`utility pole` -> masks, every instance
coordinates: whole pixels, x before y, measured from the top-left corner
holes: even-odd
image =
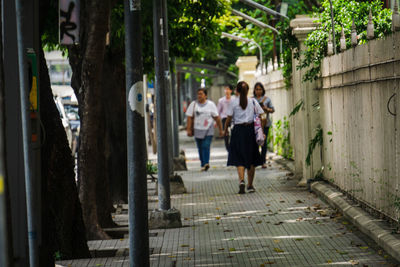
[[[174,143],[173,150],[173,157],[175,158],[179,157],[179,109],[178,98],[179,100],[177,81],[178,81],[177,74],[175,57],[172,61],[173,66],[174,70],[172,74],[172,94],[173,114],[173,145]]]
[[[21,0],[15,0],[16,15],[18,58],[20,99],[21,122],[23,146],[24,170],[26,198],[27,214],[28,234],[29,252],[29,261],[30,267],[34,267],[39,266],[39,254],[38,243],[37,220],[38,216],[35,198],[36,191],[35,186],[35,182],[33,179],[32,158],[30,144],[30,134],[29,130],[31,126],[29,116],[28,118],[29,107],[28,100],[29,102],[28,91],[29,88],[27,79],[28,77],[26,60],[25,59],[26,51],[23,27],[24,18],[23,1]]]
[[[171,208],[170,197],[170,189],[169,172],[171,167],[170,164],[169,154],[171,150],[168,133],[168,123],[170,116],[170,110],[167,109],[167,100],[169,92],[168,87],[169,82],[168,61],[168,53],[165,39],[168,39],[166,28],[167,28],[167,22],[165,18],[164,5],[164,0],[153,0],[153,25],[154,45],[155,67],[155,84],[157,103],[157,124],[158,170],[158,174],[159,206],[160,210],[168,210]]]
[[[3,61],[3,34],[2,19],[0,19],[0,52],[1,50],[0,59],[0,266],[10,266],[9,259],[8,240],[7,221],[7,217],[6,192],[6,185],[5,187],[7,176],[6,178],[5,148],[5,116],[4,81],[4,74],[3,70],[4,66]],[[0,15],[3,7],[0,4]]]
[[[146,156],[145,122],[144,119],[145,114],[143,84],[142,38],[141,19],[141,4],[140,0],[124,0],[125,20],[125,48],[126,64],[127,128],[128,174],[129,231],[129,239],[130,249],[129,251],[131,267],[142,267],[150,266],[149,257],[148,211],[147,190]]]

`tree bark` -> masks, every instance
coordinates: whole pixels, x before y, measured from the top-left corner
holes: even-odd
[[[103,77],[102,66],[105,52],[106,34],[108,31],[108,24],[110,15],[111,5],[109,0],[98,1],[94,0],[89,0],[81,3],[81,24],[80,45],[70,48],[69,53],[71,66],[73,70],[72,85],[78,97],[81,123],[80,141],[78,165],[79,189],[79,195],[82,205],[84,222],[87,230],[87,236],[89,240],[98,239],[109,239],[109,236],[103,231],[99,217],[99,211],[105,207],[98,205],[102,198],[108,198],[107,192],[101,192],[101,188],[108,188],[108,182],[105,178],[104,172],[105,160],[105,142],[104,138],[105,116],[102,100],[103,96],[100,89],[103,85],[101,83]]]
[[[126,122],[124,119],[126,115],[126,106],[125,102],[126,98],[125,81],[124,53],[123,49],[113,48],[107,49],[103,65],[103,73],[108,73],[103,78],[102,84],[103,104],[106,111],[105,118],[106,132],[105,130],[106,150],[106,174],[109,181],[112,201],[115,203],[127,203],[128,199],[127,190],[127,157]]]
[[[40,87],[40,117],[43,124],[43,131],[42,133],[44,142],[41,153],[42,161],[42,229],[43,246],[41,249],[41,262],[40,266],[54,266],[54,253],[58,251],[63,259],[80,258],[86,258],[90,256],[85,235],[85,229],[82,218],[82,213],[75,181],[74,163],[63,126],[60,119],[59,114],[54,102],[49,80],[48,70],[44,56],[43,50],[41,50],[39,55],[40,69],[39,73]]]
[[[72,158],[65,131],[61,121],[58,109],[55,105],[52,93],[47,65],[44,56],[43,48],[38,52],[39,74],[40,119],[42,123],[42,136],[43,144],[41,148],[41,171],[42,185],[41,189],[42,215],[42,246],[40,249],[40,266],[50,266],[54,267],[54,256],[56,252],[64,259],[86,258],[90,257],[82,215],[75,178],[74,165],[74,159]],[[40,30],[41,37],[50,25],[57,23],[56,8],[57,5],[50,1],[40,1],[40,14],[39,18]]]

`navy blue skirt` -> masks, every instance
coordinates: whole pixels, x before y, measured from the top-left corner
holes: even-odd
[[[262,165],[263,161],[260,153],[258,144],[256,142],[254,128],[254,124],[243,125],[235,125],[232,130],[227,165],[230,166],[243,166],[248,170],[252,165],[256,167]]]

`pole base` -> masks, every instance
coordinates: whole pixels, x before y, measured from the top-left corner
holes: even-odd
[[[185,188],[184,183],[182,177],[176,174],[170,176],[170,194],[172,195],[179,194],[183,194],[187,193],[187,189]],[[158,181],[156,181],[155,194],[156,195],[158,195]]]
[[[177,228],[182,227],[181,216],[180,211],[174,208],[173,208],[169,210],[154,210],[149,212],[149,229],[162,229]]]
[[[187,168],[185,156],[180,155],[179,157],[174,157],[173,160],[173,167],[174,171],[187,171]]]

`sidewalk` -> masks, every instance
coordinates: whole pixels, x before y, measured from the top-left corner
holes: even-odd
[[[207,172],[201,172],[194,142],[186,137],[181,135],[181,148],[186,151],[188,171],[179,173],[183,178],[189,193],[182,195],[173,195],[171,201],[173,206],[181,211],[183,224],[182,228],[163,230],[152,230],[150,234],[151,266],[324,266],[328,265],[343,266],[397,266],[397,262],[371,240],[354,227],[350,222],[330,208],[315,195],[304,189],[296,187],[297,181],[292,179],[291,173],[272,160],[267,170],[257,169],[255,183],[256,192],[252,194],[238,195],[238,186],[236,168],[226,167],[226,152],[223,146],[223,141],[214,139],[211,160],[211,169]],[[107,241],[90,241],[91,250],[99,252],[104,249],[116,251],[116,256],[73,261],[58,262],[62,266],[129,266],[128,247],[128,240],[126,234],[124,238]],[[157,208],[157,198],[154,194],[154,183],[149,183],[149,210]],[[126,205],[115,217],[115,221],[121,225],[127,225]]]

